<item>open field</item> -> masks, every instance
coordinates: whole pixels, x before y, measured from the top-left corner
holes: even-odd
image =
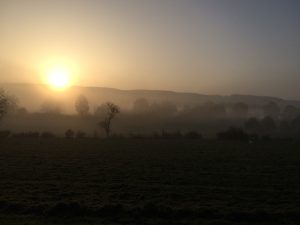
[[[196,140],[114,139],[109,140],[89,139],[76,139],[72,140],[55,138],[43,139],[30,139],[11,138],[0,140],[0,224],[25,224],[29,225],[48,224],[211,224],[300,224],[300,141],[270,141],[253,143],[241,142],[229,142]]]

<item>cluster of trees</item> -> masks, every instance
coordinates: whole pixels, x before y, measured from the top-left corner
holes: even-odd
[[[178,111],[177,106],[174,104],[168,101],[165,101],[161,103],[157,103],[155,102],[151,104],[146,100],[148,99],[141,98],[139,99],[138,99],[133,103],[132,112],[136,114],[141,114],[161,116],[163,117],[166,116],[171,116],[176,115],[176,114]]]
[[[18,101],[16,97],[12,95],[7,94],[3,89],[0,89],[0,121],[6,114],[17,111],[18,105]]]
[[[253,109],[246,104],[242,102],[222,104],[215,103],[210,101],[199,105],[179,107],[172,103],[167,101],[159,103],[154,102],[150,103],[146,98],[140,98],[133,102],[132,108],[123,114],[121,118],[129,124],[133,122],[141,124],[147,120],[151,123],[156,120],[160,122],[157,123],[162,125],[156,129],[163,129],[165,124],[161,121],[167,120],[178,125],[175,129],[184,128],[184,124],[188,124],[195,123],[199,121],[207,121],[211,124],[219,122],[215,118],[221,118],[225,121],[227,121],[227,125],[223,125],[223,127],[229,127],[228,124],[234,122],[232,119],[240,122],[240,126],[243,126],[246,132],[262,134],[266,134],[273,133],[279,130],[284,130],[300,132],[300,109],[292,105],[287,105],[282,108],[275,102],[270,102],[260,108],[262,113],[256,117],[252,117]],[[89,101],[84,95],[79,95],[74,102],[74,108],[79,118],[88,118],[92,117],[98,120],[97,126],[103,130],[108,138],[112,133],[112,122],[120,112],[120,107],[112,102],[107,102],[97,107],[92,112]],[[6,114],[13,113],[20,115],[28,114],[27,109],[18,107],[18,102],[17,98],[0,89],[0,121]],[[62,113],[62,105],[56,101],[47,100],[41,106],[41,113],[55,115]],[[71,130],[67,130],[66,137],[82,137],[86,135],[81,132],[75,132]]]
[[[298,132],[300,132],[300,115],[293,117],[293,119],[289,120],[275,120],[271,117],[269,116],[265,117],[262,119],[258,119],[254,117],[250,118],[245,122],[245,126],[246,130],[250,132],[263,133],[267,133],[274,132],[278,130],[292,130]]]
[[[115,104],[110,102],[106,102],[97,108],[97,114],[101,116],[101,120],[97,125],[104,130],[107,137],[109,137],[111,133],[111,125],[113,120],[120,111],[120,107]],[[0,120],[7,114],[11,112],[16,112],[22,114],[27,114],[27,110],[24,108],[19,108],[17,98],[13,96],[7,94],[4,90],[0,89]],[[80,117],[85,117],[89,115],[90,106],[88,101],[86,97],[80,94],[75,101],[75,109]],[[52,114],[61,114],[61,106],[58,102],[48,100],[42,104],[41,109],[41,113]],[[73,130],[69,130],[66,132],[66,136],[70,137],[74,136],[81,137],[85,136],[84,132],[78,132],[73,134]],[[34,135],[30,133],[29,136]],[[19,134],[24,135],[25,134]]]
[[[135,115],[143,115],[148,117],[171,118],[175,116],[180,118],[190,118],[194,120],[212,118],[226,118],[247,119],[248,117],[253,115],[253,111],[256,110],[259,118],[262,116],[266,117],[270,117],[276,120],[291,120],[300,114],[300,109],[292,105],[287,105],[282,110],[276,102],[270,102],[263,106],[255,109],[242,102],[222,104],[216,103],[209,101],[205,103],[192,106],[187,106],[179,107],[171,102],[167,101],[161,102],[160,103],[154,102],[150,103],[146,98],[140,98],[133,102],[132,108],[126,112]],[[79,116],[83,117],[92,116],[102,116],[107,107],[105,104],[99,106],[92,112],[88,100],[84,95],[79,95],[75,102],[75,109]],[[41,109],[41,113],[54,114],[62,114],[61,105],[57,102],[48,100],[43,103]]]
[[[97,125],[104,130],[107,137],[109,137],[111,133],[111,125],[113,120],[116,116],[116,115],[120,113],[120,107],[117,105],[111,102],[107,102],[101,105],[102,106],[97,107],[95,115],[98,115],[101,119],[101,120]],[[75,101],[75,109],[78,115],[83,118],[89,116],[90,112],[90,106],[87,98],[83,95],[79,95]],[[46,112],[52,114],[56,114],[60,113],[60,107],[58,103],[49,102],[45,104],[44,104],[42,108],[44,110],[41,112]],[[74,137],[75,135],[72,130],[68,130],[66,133],[67,138],[68,137]],[[79,133],[76,134],[77,137],[84,136],[85,136],[85,134]]]
[[[249,117],[252,109],[245,103],[241,102],[224,104],[220,104],[209,101],[205,103],[192,106],[184,106],[183,108],[179,108],[174,104],[170,102],[166,101],[161,103],[154,103],[150,104],[146,99],[142,98],[138,99],[133,103],[132,112],[138,114],[152,114],[158,113],[162,115],[166,115],[170,116],[175,115],[192,116],[193,118],[197,117],[201,117],[205,118],[210,117],[218,118],[222,117],[245,118]],[[270,117],[276,120],[279,119],[284,119],[291,120],[300,114],[300,109],[292,105],[287,105],[282,110],[276,102],[270,102],[260,108],[261,114],[266,117]]]

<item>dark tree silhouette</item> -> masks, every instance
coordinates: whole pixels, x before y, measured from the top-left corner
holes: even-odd
[[[80,131],[77,131],[75,137],[78,139],[85,138],[86,137],[86,133],[82,131],[78,130]]]
[[[230,127],[229,129],[223,132],[216,133],[218,134],[217,135],[218,139],[223,140],[248,140],[249,138],[249,136],[243,129],[234,127]]]
[[[68,129],[65,133],[65,137],[71,139],[75,137],[75,133],[72,129]]]
[[[111,123],[112,121],[119,112],[120,114],[120,108],[116,105],[114,103],[108,102],[107,103],[100,107],[101,108],[104,110],[105,114],[104,116],[105,116],[104,120],[98,123],[99,126],[104,129],[105,133],[106,133],[106,137],[109,137],[111,132]]]
[[[4,90],[0,89],[0,120],[7,114],[9,107],[9,100],[7,95]]]
[[[273,117],[271,118],[276,119],[278,118],[280,113],[280,109],[278,105],[276,105],[278,104],[274,102],[270,102],[263,107],[264,111],[264,115],[267,117]]]
[[[0,119],[1,119],[7,114],[12,114],[16,112],[18,107],[18,100],[15,96],[11,95],[9,95],[2,89],[0,89]]]
[[[75,103],[75,108],[78,114],[83,117],[87,115],[88,115],[90,107],[89,108],[89,104],[87,98],[83,95],[79,95],[76,100]]]

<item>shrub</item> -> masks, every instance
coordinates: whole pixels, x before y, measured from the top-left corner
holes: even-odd
[[[161,137],[167,139],[178,139],[183,137],[182,133],[180,131],[172,132],[168,132],[162,131],[162,133]]]
[[[249,138],[249,136],[243,129],[239,128],[232,127],[227,130],[228,131],[221,132],[217,134],[218,139],[223,140],[248,140]]]
[[[74,138],[75,134],[75,133],[72,129],[68,129],[65,133],[65,137],[70,139]]]
[[[202,139],[202,135],[195,131],[189,131],[191,132],[187,132],[184,136],[185,138],[190,139]]]
[[[86,136],[87,136],[85,132],[79,130],[79,131],[76,132],[76,138],[79,138],[77,139],[82,138],[86,138]]]
[[[55,136],[53,133],[49,132],[43,132],[41,135],[42,138],[54,138]]]

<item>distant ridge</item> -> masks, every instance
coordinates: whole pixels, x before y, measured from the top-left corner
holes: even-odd
[[[272,101],[282,106],[290,104],[300,107],[300,101],[290,100],[286,100],[281,98],[265,96],[246,95],[236,94],[227,96],[217,95],[208,95],[197,93],[181,92],[165,90],[146,90],[142,89],[124,90],[107,87],[90,87],[74,86],[63,92],[54,92],[46,85],[41,84],[21,83],[0,83],[0,87],[5,89],[12,94],[16,95],[20,99],[20,104],[33,110],[38,110],[42,102],[50,98],[55,98],[64,104],[67,111],[73,110],[74,100],[80,94],[84,94],[89,99],[91,106],[95,107],[106,101],[112,101],[120,105],[124,108],[129,108],[136,99],[141,98],[145,98],[152,102],[170,101],[179,106],[201,104],[210,101],[217,103],[232,104],[238,102],[243,102],[253,106],[260,106]]]

